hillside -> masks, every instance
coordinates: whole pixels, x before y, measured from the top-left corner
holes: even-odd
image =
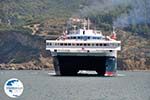
[[[37,69],[46,68],[50,68],[52,67],[50,53],[45,51],[45,40],[37,36],[31,36],[27,30],[12,30],[10,31],[1,31],[0,34],[0,50],[1,48],[0,55],[0,69],[15,69],[13,68],[20,69]]]
[[[71,16],[72,14],[72,12],[77,12],[75,11],[79,9],[80,4],[82,4],[83,0],[76,0],[78,1],[70,0],[6,0],[2,1],[2,0],[0,2],[0,18],[2,23],[4,23],[8,24],[8,23],[12,25],[24,25],[36,22],[40,22],[46,20],[44,19],[55,18],[61,18],[59,17],[67,18]]]
[[[83,18],[88,17],[92,21],[92,25],[94,28],[102,30],[106,34],[113,30],[112,29],[114,26],[117,30],[118,40],[122,40],[122,50],[119,54],[119,69],[127,69],[131,70],[136,69],[150,69],[150,8],[150,0],[124,0],[126,1],[120,0],[87,0],[0,0],[0,50],[1,48],[0,54],[1,58],[0,59],[0,69],[6,69],[3,67],[7,66],[7,69],[12,69],[16,66],[22,66],[21,70],[22,69],[36,69],[37,65],[39,67],[37,69],[44,68],[48,68],[52,67],[51,62],[52,61],[49,52],[45,52],[45,38],[54,38],[46,35],[59,34],[65,29],[66,24],[66,20],[71,17],[79,17]],[[35,68],[28,68],[28,66],[33,67]]]

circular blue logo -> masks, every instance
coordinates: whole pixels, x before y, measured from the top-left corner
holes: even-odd
[[[24,89],[23,84],[21,81],[15,78],[12,78],[6,81],[4,86],[4,90],[6,94],[7,95],[12,98],[16,98],[20,96],[22,95],[20,94],[22,94]]]

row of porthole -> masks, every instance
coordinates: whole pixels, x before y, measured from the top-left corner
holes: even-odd
[[[54,49],[54,52],[57,52],[57,49]],[[88,54],[90,51],[91,50],[87,50]],[[109,52],[114,52],[111,50],[109,50]]]
[[[61,46],[119,46],[119,44],[114,44],[100,43],[52,43],[54,44],[50,43],[47,43],[47,45]]]

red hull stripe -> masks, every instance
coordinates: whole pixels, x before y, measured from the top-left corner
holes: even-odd
[[[105,72],[105,76],[115,76],[115,72]]]

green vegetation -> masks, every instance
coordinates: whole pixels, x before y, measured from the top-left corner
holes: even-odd
[[[124,13],[128,14],[131,9],[131,8],[128,4],[127,6],[123,5],[118,5],[120,6],[117,6],[107,12],[104,12],[96,13],[93,15],[94,14],[89,14],[88,16],[91,20],[96,26],[96,27],[102,29],[100,30],[108,31],[112,31],[113,26],[114,22],[118,17],[118,16],[122,16],[120,15]]]
[[[131,15],[133,9],[134,11],[138,5],[135,4],[137,3],[131,0],[123,1],[113,0],[115,4],[112,8],[112,6],[110,1],[107,2],[103,0],[94,0],[92,3],[90,0],[2,0],[4,1],[0,1],[0,30],[7,30],[15,28],[13,27],[18,27],[26,25],[31,25],[35,23],[43,23],[47,20],[52,19],[59,19],[59,18],[63,19],[67,19],[72,16],[77,16],[84,15],[81,17],[89,17],[96,26],[97,28],[105,31],[109,31],[112,30],[112,26],[125,18],[129,21],[127,26],[121,27],[122,29],[136,33],[142,34],[140,33],[142,33],[146,34],[150,32],[150,26],[148,22],[150,22],[148,18],[149,14],[149,10],[148,6],[149,4],[148,0],[138,0],[144,8],[141,8],[145,14],[143,15],[148,21],[137,23],[137,22],[134,18],[128,19]],[[83,10],[87,10],[85,15]],[[136,13],[135,13],[133,17],[137,17]],[[122,15],[124,15],[124,18],[121,18]],[[119,16],[121,20],[117,20],[119,19]],[[124,2],[122,3],[119,2]],[[131,3],[136,3],[134,4]],[[101,6],[99,7],[96,6]]]
[[[9,23],[9,20],[11,25],[22,25],[34,23],[40,22],[46,19],[51,18],[64,17],[64,18],[68,17],[67,18],[71,16],[72,12],[75,12],[79,7],[79,5],[84,1],[82,0],[48,0],[3,0],[5,1],[0,1],[0,19],[1,19],[3,23]]]

